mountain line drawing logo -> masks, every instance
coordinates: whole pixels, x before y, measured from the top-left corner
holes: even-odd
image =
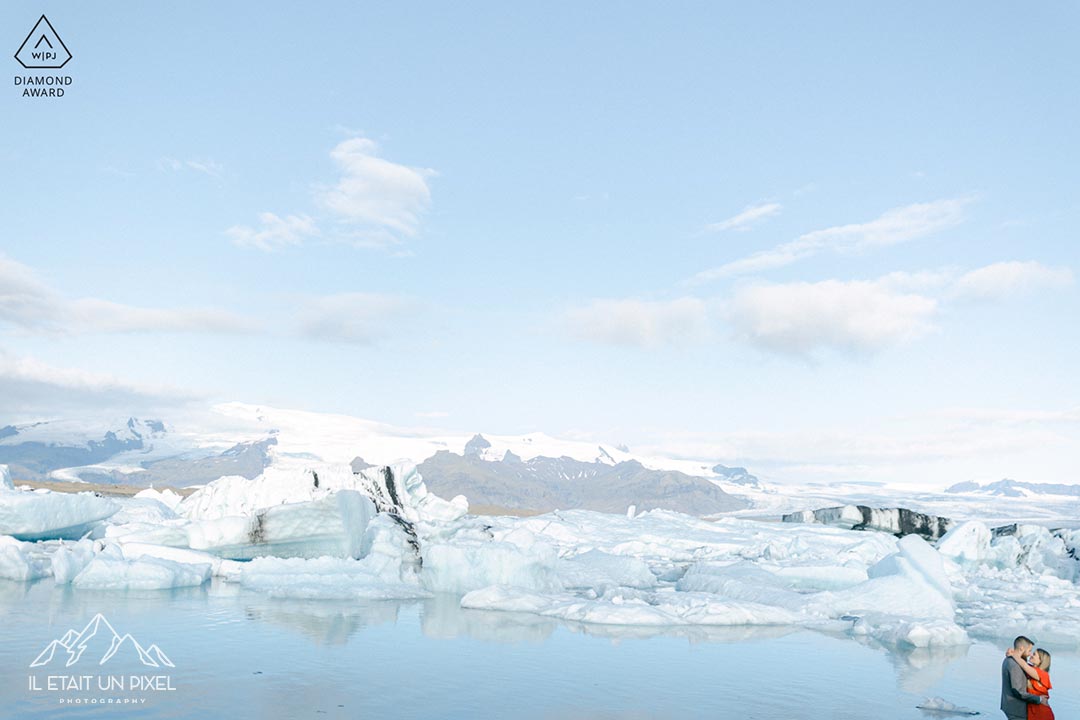
[[[97,665],[104,665],[115,657],[131,657],[133,651],[143,665],[151,667],[175,667],[173,663],[155,643],[145,648],[130,634],[120,635],[102,614],[98,612],[80,632],[70,628],[61,638],[52,640],[39,654],[29,666],[33,668],[63,662],[65,667],[69,667],[83,660],[93,661],[97,657]]]

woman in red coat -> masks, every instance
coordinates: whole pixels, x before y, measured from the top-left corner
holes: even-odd
[[[1048,697],[1051,686],[1049,672],[1051,665],[1051,656],[1049,652],[1040,648],[1036,650],[1032,659],[1036,661],[1033,665],[1017,651],[1011,649],[1006,653],[1014,658],[1020,666],[1029,677],[1028,688],[1031,693]],[[1049,705],[1039,704],[1027,704],[1028,720],[1054,720],[1054,714]]]

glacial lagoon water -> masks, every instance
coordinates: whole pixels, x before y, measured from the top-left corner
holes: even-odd
[[[570,624],[534,616],[460,609],[454,596],[406,603],[277,600],[217,581],[202,588],[157,592],[79,592],[48,581],[30,584],[0,581],[0,710],[9,718],[291,718],[605,718],[775,718],[888,719],[956,717],[914,708],[923,698],[937,696],[997,718],[999,643],[982,642],[945,652],[899,652],[845,637],[787,628],[649,629]],[[99,612],[121,637],[128,633],[145,649],[154,644],[174,666],[147,667],[122,651],[100,666],[104,630],[72,667],[66,667],[67,651],[59,647],[51,664],[30,668],[51,640],[82,630]],[[1080,657],[1074,649],[1055,649],[1053,703],[1058,719],[1080,718]],[[49,688],[50,679],[73,676],[90,689]]]

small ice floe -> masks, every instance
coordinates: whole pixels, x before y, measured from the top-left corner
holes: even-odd
[[[951,715],[965,715],[967,716],[980,715],[980,712],[969,708],[956,705],[939,697],[935,697],[926,699],[916,707],[925,711],[929,711],[934,714]]]

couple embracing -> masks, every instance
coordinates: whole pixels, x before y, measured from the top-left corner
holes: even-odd
[[[1051,660],[1050,653],[1042,649],[1035,649],[1031,640],[1024,636],[1018,636],[1006,654],[1002,667],[1001,709],[1009,720],[1054,720],[1054,714],[1048,703],[1048,694],[1051,687],[1049,675]]]

